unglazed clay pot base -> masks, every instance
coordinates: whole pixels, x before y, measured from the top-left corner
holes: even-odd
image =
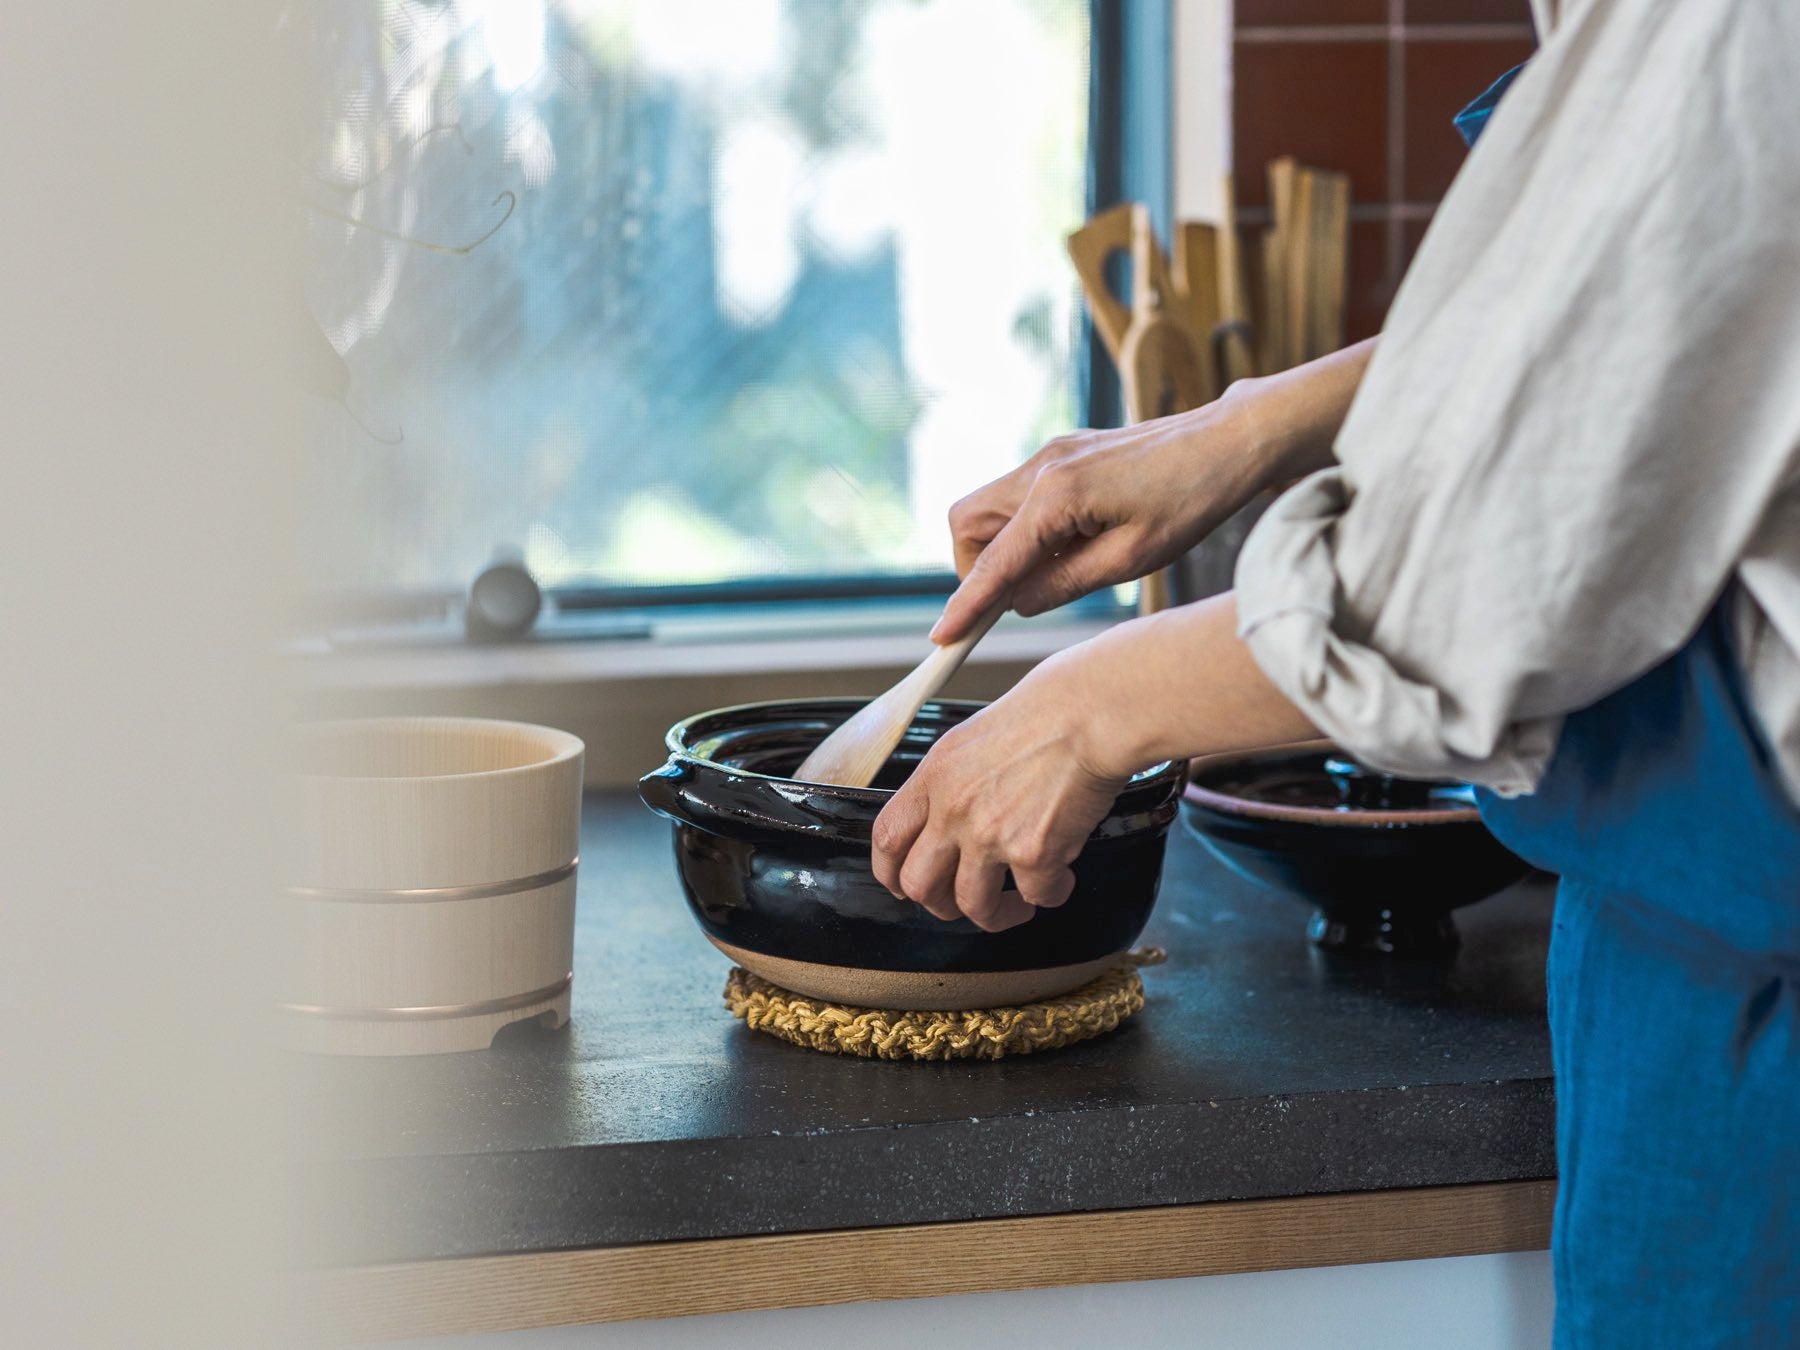
[[[878,970],[805,962],[751,952],[708,935],[708,940],[734,962],[754,974],[792,993],[855,1007],[907,1011],[955,1011],[1017,1006],[1052,998],[1079,988],[1121,962],[1118,954],[1068,965],[1025,970],[986,972],[939,972]]]

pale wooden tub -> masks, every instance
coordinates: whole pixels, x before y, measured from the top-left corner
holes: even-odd
[[[278,1001],[284,1043],[305,1051],[369,1055],[419,1054],[486,1048],[503,1026],[530,1018],[559,1027],[569,1014],[583,743],[565,732],[521,723],[457,718],[381,718],[312,723],[298,732],[293,799],[295,848],[283,896],[284,978]]]

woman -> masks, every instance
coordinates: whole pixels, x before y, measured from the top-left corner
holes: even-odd
[[[1210,408],[1136,427],[1064,437],[951,512],[961,585],[933,636],[950,641],[995,597],[1031,614],[1167,564],[1263,487],[1305,477],[1271,508],[1244,548],[1234,593],[1126,624],[1046,662],[990,708],[943,739],[877,822],[875,866],[885,884],[935,913],[1001,929],[1069,897],[1071,860],[1128,775],[1152,762],[1328,735],[1379,768],[1476,782],[1490,826],[1519,852],[1563,875],[1549,969],[1561,1173],[1554,1248],[1560,1346],[1800,1345],[1800,100],[1800,8],[1771,0],[1590,0],[1565,10],[1501,107],[1439,212],[1379,339],[1285,374],[1238,384]]]

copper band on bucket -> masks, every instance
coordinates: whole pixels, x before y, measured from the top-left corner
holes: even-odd
[[[571,988],[573,971],[549,986],[520,994],[467,1003],[407,1007],[378,1007],[364,1008],[288,1003],[279,1003],[275,1006],[284,1013],[334,1020],[417,1021],[471,1017],[511,1011],[555,998]]]
[[[486,883],[442,887],[394,889],[344,889],[292,886],[284,888],[286,894],[299,899],[356,903],[388,903],[454,901],[490,898],[538,889],[562,880],[574,874],[580,861],[578,856],[565,864],[535,875]]]

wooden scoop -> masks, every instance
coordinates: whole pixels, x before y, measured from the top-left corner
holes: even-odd
[[[1008,608],[1010,597],[1004,598],[982,614],[963,638],[935,648],[910,674],[843,723],[809,754],[792,776],[798,780],[851,787],[868,787],[884,766],[922,706],[942,690],[976,644]]]

